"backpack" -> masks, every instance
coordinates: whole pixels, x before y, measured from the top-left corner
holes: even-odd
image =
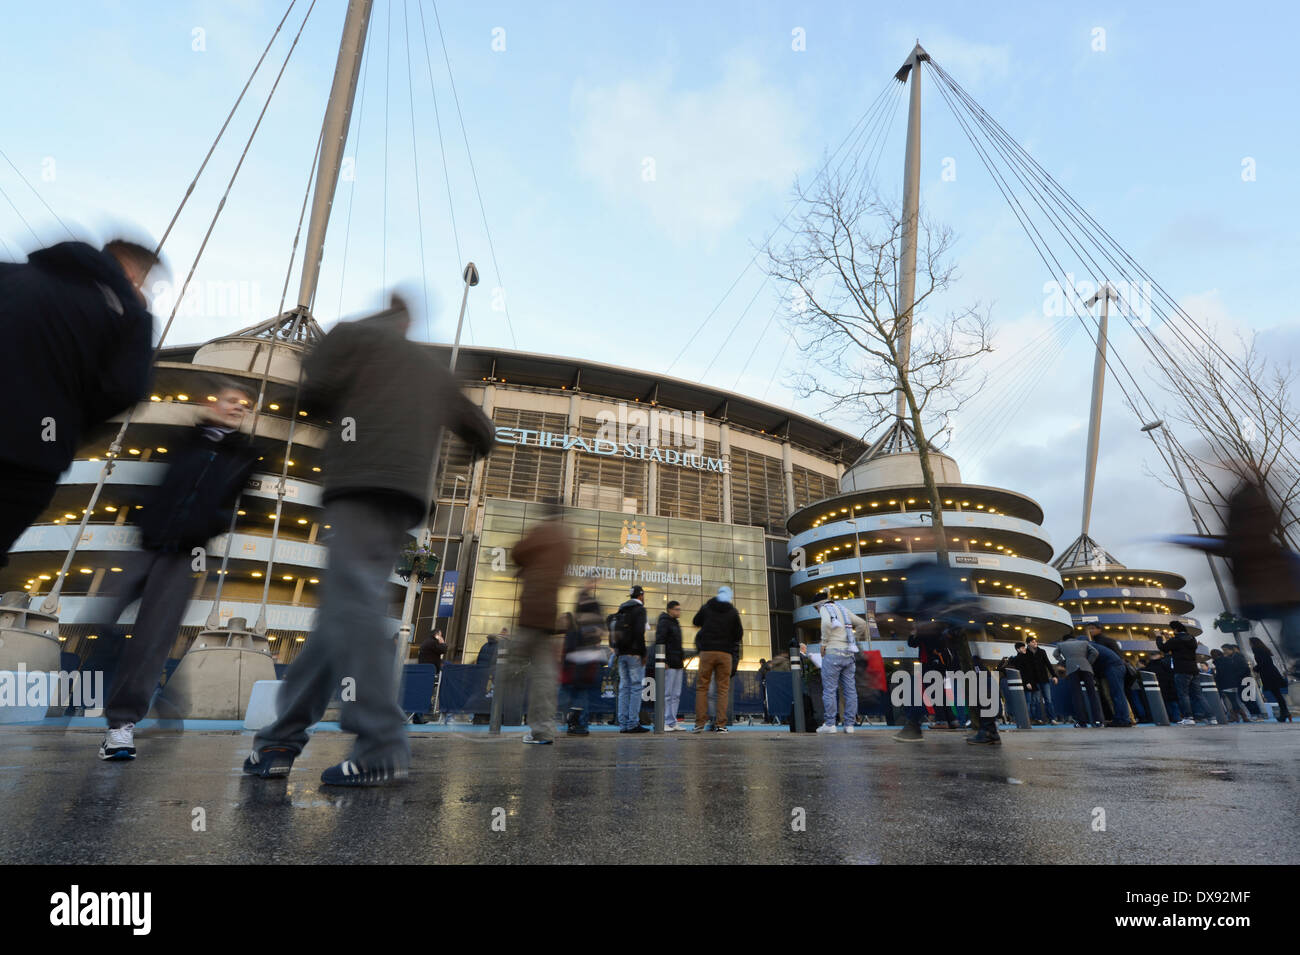
[[[627,622],[621,609],[609,615],[606,622],[610,635],[610,642],[616,653],[623,654],[628,652],[626,641],[628,633]]]

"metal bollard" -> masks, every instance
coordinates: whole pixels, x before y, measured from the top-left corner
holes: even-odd
[[[1152,716],[1152,725],[1169,726],[1170,722],[1156,674],[1143,669],[1140,674],[1142,689],[1148,709]]]
[[[793,723],[795,732],[801,734],[806,731],[804,715],[803,696],[802,662],[798,646],[796,645],[790,648],[793,706]]]
[[[1006,697],[1007,703],[1018,729],[1030,729],[1032,725],[1029,713],[1028,702],[1025,695],[1023,683],[1019,671],[1013,668],[1007,668],[1005,672],[1007,679]]]
[[[655,689],[654,712],[654,733],[659,734],[664,733],[665,717],[665,707],[664,690],[666,675],[666,645],[657,643],[654,647],[654,682]]]
[[[509,651],[505,641],[499,641],[493,675],[493,692],[490,721],[489,734],[495,736],[499,736],[501,732],[503,706],[506,693],[506,675],[508,671],[507,659]]]
[[[1216,719],[1220,725],[1226,724],[1228,720],[1213,675],[1201,672],[1198,676],[1198,682],[1201,689],[1201,695],[1212,718]]]

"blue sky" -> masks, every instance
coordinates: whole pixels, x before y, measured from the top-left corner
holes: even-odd
[[[1300,354],[1293,294],[1300,143],[1292,64],[1261,46],[1294,31],[1300,17],[1284,3],[1227,9],[1213,4],[931,4],[914,13],[866,3],[440,4],[439,12],[500,271],[493,266],[431,4],[376,0],[360,102],[347,149],[356,177],[339,185],[316,306],[322,324],[369,307],[396,281],[419,295],[422,285],[412,133],[414,110],[431,338],[447,339],[454,327],[460,265],[447,202],[450,188],[462,257],[476,260],[485,281],[471,296],[469,341],[580,356],[706,381],[817,414],[817,404],[792,395],[782,376],[803,366],[780,321],[767,322],[779,299],[751,268],[676,365],[672,362],[786,211],[794,177],[808,178],[888,83],[916,39],[1195,315],[1219,328],[1265,331],[1276,355]],[[122,222],[159,236],[287,4],[239,2],[89,3],[8,7],[0,54],[8,80],[0,147],[74,231],[101,237]],[[244,282],[244,309],[184,309],[168,340],[195,342],[272,315],[277,306],[333,70],[345,3],[318,0],[195,275],[199,287]],[[1003,355],[1041,331],[1044,270],[929,80],[924,94],[922,204],[957,233],[958,299],[989,303]],[[1080,330],[998,431],[959,419],[953,447],[968,480],[1014,487],[1042,501],[1058,548],[1076,535],[1092,349]],[[1172,566],[1192,575],[1197,601],[1210,602],[1203,561],[1141,542],[1143,535],[1185,528],[1181,502],[1142,471],[1154,459],[1112,384],[1108,397],[1094,534],[1131,565]],[[185,276],[306,6],[299,0],[166,247],[176,279]],[[0,186],[46,245],[65,235],[14,171],[0,161]],[[900,193],[904,113],[900,108],[884,146],[878,185],[890,197]],[[0,255],[14,256],[39,244],[6,201],[0,201]],[[444,174],[420,17],[422,8],[447,161]],[[514,329],[491,301],[501,286]],[[1244,158],[1255,160],[1256,180],[1242,181]],[[791,49],[795,28],[806,35],[806,50]],[[943,181],[943,160],[955,163],[956,180]],[[980,447],[962,447],[965,433],[980,434]]]

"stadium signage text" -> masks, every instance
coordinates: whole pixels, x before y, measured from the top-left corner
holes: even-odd
[[[676,573],[669,571],[621,567],[606,565],[589,565],[569,564],[565,569],[566,576],[583,579],[597,577],[635,583],[653,583],[695,587],[702,586],[702,575],[685,572]]]
[[[729,462],[722,458],[714,458],[694,453],[627,442],[621,444],[602,438],[587,439],[577,436],[522,428],[498,427],[495,435],[497,443],[576,451],[604,456],[619,456],[715,473],[730,473]]]

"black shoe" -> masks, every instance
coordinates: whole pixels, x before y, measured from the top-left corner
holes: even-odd
[[[382,785],[392,782],[399,782],[407,778],[409,770],[404,767],[398,768],[383,767],[364,768],[350,760],[345,760],[322,771],[321,784],[343,786],[371,786]]]
[[[1131,721],[1127,722],[1124,722],[1113,720],[1104,724],[1108,727],[1117,728],[1128,728],[1134,725]]]
[[[970,744],[996,745],[1000,745],[1001,741],[1000,737],[996,731],[991,733],[981,729],[976,734],[966,737],[966,742]]]
[[[587,728],[579,726],[569,727],[568,734],[570,736],[585,736],[590,735],[590,731]]]
[[[912,722],[907,722],[898,733],[893,736],[893,740],[903,742],[920,741],[924,738],[920,725]]]
[[[716,726],[713,732],[722,733],[729,733],[727,726],[723,726]]]
[[[251,751],[243,765],[243,773],[263,778],[282,778],[289,774],[296,756],[288,747],[270,745]]]
[[[955,720],[949,720],[947,723],[947,728],[953,730],[960,729],[959,723]]]

